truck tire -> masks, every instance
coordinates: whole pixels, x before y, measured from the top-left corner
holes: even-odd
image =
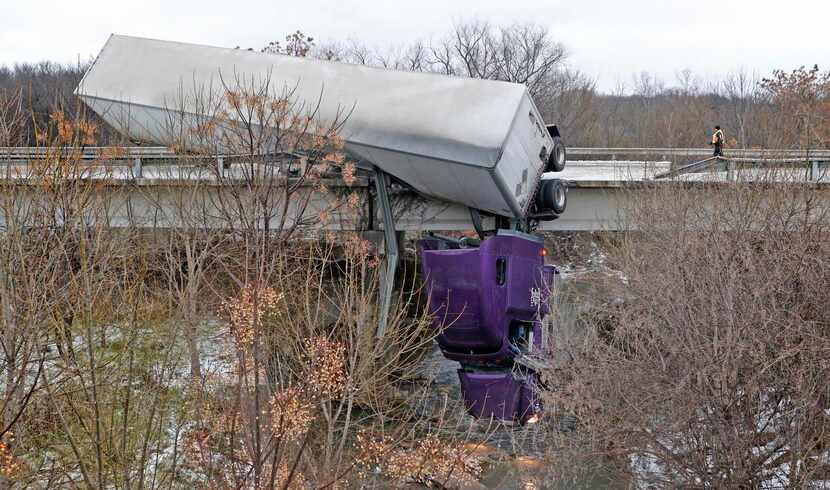
[[[566,167],[566,148],[559,136],[554,136],[553,141],[554,143],[545,170],[548,172],[561,172]]]
[[[561,180],[557,179],[552,179],[541,182],[537,197],[537,207],[540,211],[551,210],[557,215],[561,214],[565,211],[567,204],[567,189]]]

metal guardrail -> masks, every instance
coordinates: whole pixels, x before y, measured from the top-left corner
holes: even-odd
[[[614,148],[572,147],[567,149],[568,155],[572,157],[610,157],[609,160],[615,160],[619,157],[649,156],[664,160],[686,157],[712,157],[712,148]],[[183,158],[217,158],[198,155],[180,155],[165,147],[121,146],[123,147],[86,147],[81,150],[80,159],[91,160],[105,158],[113,160],[126,160],[138,157],[144,160],[173,160]],[[821,159],[830,159],[830,149],[727,149],[724,153],[727,158],[787,158],[809,160],[816,158]],[[0,147],[0,160],[23,160],[43,158],[55,152],[53,148],[31,147]]]
[[[654,179],[660,179],[677,176],[686,173],[691,173],[710,168],[713,164],[717,164],[720,160],[719,157],[713,156],[700,161],[699,161],[655,175]]]
[[[820,168],[830,165],[830,149],[728,149],[723,157],[712,157],[712,148],[597,148],[575,147],[567,149],[569,157],[577,157],[571,160],[574,164],[582,159],[612,163],[631,161],[626,159],[636,158],[638,163],[657,162],[671,163],[672,170],[653,176],[658,179],[686,173],[694,173],[724,162],[732,176],[736,163],[759,165],[805,165],[808,169],[808,180],[815,180]],[[222,175],[230,167],[229,163],[246,155],[186,155],[178,154],[166,147],[154,146],[129,146],[111,147],[84,147],[76,157],[91,163],[103,161],[110,165],[128,166],[134,179],[143,177],[143,165],[174,165],[182,161],[190,163],[197,160],[215,165]],[[43,159],[55,155],[56,149],[49,147],[0,147],[0,164],[26,166],[29,161]],[[688,163],[682,162],[683,159],[694,161]]]
[[[571,147],[567,149],[568,156],[579,156],[596,157],[601,156],[613,157],[652,156],[666,160],[672,157],[712,157],[712,148],[615,148]],[[166,147],[123,146],[125,147],[84,147],[80,158],[92,160],[105,156],[112,159],[129,159],[137,157],[144,159],[177,159],[182,157]],[[830,149],[725,149],[725,156],[732,158],[767,158],[830,159]],[[19,160],[43,158],[49,155],[55,149],[35,147],[0,147],[0,160]],[[188,155],[187,158],[205,158],[207,157]]]
[[[79,157],[85,160],[93,160],[103,158],[118,160],[139,157],[145,159],[177,159],[178,155],[166,147],[111,146],[107,147],[82,147]],[[57,149],[49,147],[0,147],[0,160],[23,160],[44,158],[54,154]]]
[[[712,156],[712,148],[586,148],[577,147],[568,149],[568,156],[588,156],[592,157],[607,156],[636,156],[649,155],[659,157],[701,157]],[[830,149],[812,149],[808,150],[800,149],[750,148],[724,149],[725,156],[739,158],[772,158],[776,157],[789,158],[830,158]]]
[[[828,175],[826,169],[830,163],[830,158],[822,157],[812,157],[808,159],[788,158],[734,158],[726,156],[712,156],[699,161],[680,166],[658,174],[654,175],[654,179],[662,179],[681,176],[681,175],[697,173],[715,169],[722,164],[726,173],[726,181],[735,181],[740,168],[759,169],[769,169],[773,168],[794,171],[805,170],[804,177],[807,182],[818,182],[826,179]]]
[[[92,163],[105,163],[109,166],[128,166],[132,169],[133,175],[141,178],[144,164],[157,165],[166,164],[174,166],[182,161],[189,164],[197,161],[201,164],[208,163],[216,165],[219,172],[223,172],[230,167],[231,162],[252,157],[248,154],[240,155],[227,154],[217,155],[183,154],[177,153],[166,147],[155,146],[151,147],[127,146],[111,147],[85,147],[72,157]],[[26,166],[30,161],[39,160],[56,156],[61,150],[60,148],[46,147],[0,147],[0,165],[15,165]],[[255,155],[274,157],[271,155]]]
[[[137,158],[148,160],[177,160],[181,159],[194,160],[214,160],[218,158],[248,158],[252,156],[250,153],[228,153],[216,154],[178,153],[166,147],[158,146],[111,146],[99,147],[88,146],[80,149],[77,157],[86,160],[96,160],[100,159],[113,160],[125,160]],[[26,160],[47,158],[54,155],[64,149],[57,147],[0,147],[0,161],[7,160]],[[262,157],[273,157],[277,155],[300,157],[300,154],[278,153],[255,153],[253,156]],[[67,148],[66,151],[77,151],[77,148]]]
[[[660,179],[711,170],[721,165],[726,172],[726,181],[734,181],[740,169],[751,168],[780,168],[794,171],[801,168],[805,169],[804,179],[810,183],[826,180],[830,163],[830,149],[726,149],[723,156],[713,156],[712,148],[568,148],[568,155],[571,162],[575,163],[582,159],[589,160],[605,160],[609,162],[626,161],[633,158],[645,162],[655,162],[662,161],[671,163],[671,169],[655,175],[654,179]]]
[[[567,148],[568,156],[593,157],[606,156],[615,161],[616,157],[649,156],[664,160],[687,157],[711,157],[713,152],[712,148],[604,148],[571,147]],[[795,158],[804,160],[821,159],[830,159],[830,149],[724,149],[725,156],[729,158]]]

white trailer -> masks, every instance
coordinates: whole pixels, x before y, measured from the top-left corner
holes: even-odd
[[[183,110],[198,115],[201,109],[188,96],[188,90],[221,91],[223,80],[241,76],[247,80],[268,79],[277,97],[285,88],[295,89],[293,96],[301,103],[319,106],[319,116],[324,122],[351,110],[341,133],[348,153],[407,183],[425,195],[505,217],[520,219],[526,218],[542,174],[548,168],[564,166],[564,150],[555,131],[548,131],[524,84],[390,70],[350,64],[117,35],[112,35],[79,85],[75,93],[110,124],[128,133],[131,138],[164,145],[171,143],[167,128],[173,111]]]

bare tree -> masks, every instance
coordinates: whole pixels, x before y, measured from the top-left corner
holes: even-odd
[[[826,352],[830,344],[828,311],[820,294],[828,279],[827,239],[830,223],[830,205],[825,192],[771,178],[744,184],[689,186],[680,183],[641,191],[623,206],[631,230],[606,242],[610,263],[618,270],[592,292],[590,298],[604,298],[603,303],[594,303],[594,313],[581,315],[582,335],[572,336],[572,344],[558,338],[557,349],[573,356],[547,377],[552,387],[548,402],[578,416],[575,439],[585,444],[573,455],[614,473],[622,472],[636,484],[651,484],[663,488],[692,487],[751,488],[778,487],[805,488],[827,478],[828,399]]]
[[[774,71],[772,76],[762,80],[761,86],[771,96],[774,110],[772,122],[776,125],[775,130],[784,145],[808,149],[816,147],[825,147],[830,141],[830,110],[827,105],[830,98],[830,72],[821,72],[817,65],[810,69],[800,68],[789,73],[779,70]]]
[[[22,90],[7,91],[0,89],[0,146],[16,146],[24,141],[25,113],[23,109]]]
[[[556,124],[560,132],[569,144],[582,144],[595,138],[595,133],[599,131],[598,116],[596,112],[596,90],[594,81],[580,72],[562,69],[549,74],[546,80],[540,81],[534,99],[545,121]]]
[[[722,84],[724,91],[729,103],[734,122],[738,145],[743,148],[749,147],[749,129],[752,123],[754,112],[758,110],[757,106],[760,102],[758,78],[742,69],[727,75]]]
[[[566,52],[563,45],[552,40],[547,29],[539,25],[529,24],[516,24],[506,27],[495,27],[483,20],[456,24],[452,33],[433,45],[431,49],[432,58],[429,64],[441,73],[486,79],[491,79],[526,84],[532,94],[536,93],[566,58]]]

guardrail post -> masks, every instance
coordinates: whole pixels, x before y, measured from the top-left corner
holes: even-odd
[[[818,160],[811,160],[810,163],[809,180],[815,182],[819,177],[819,164]]]
[[[133,160],[132,170],[132,174],[133,178],[141,178],[143,170],[142,167],[142,162],[140,157],[135,157]]]
[[[731,160],[726,160],[727,174],[727,181],[734,181],[736,180],[735,171],[735,162]]]

